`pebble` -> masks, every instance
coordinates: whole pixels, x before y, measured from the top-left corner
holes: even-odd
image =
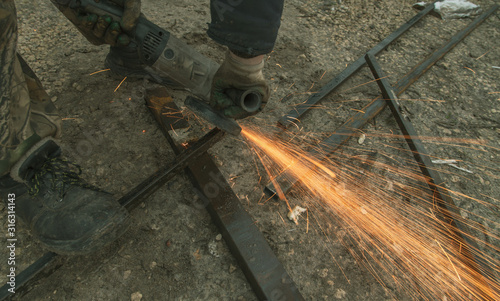
[[[82,92],[84,89],[84,87],[78,83],[76,82],[74,83],[73,83],[72,87],[76,89],[77,91]]]
[[[123,279],[126,280],[130,277],[132,271],[130,270],[126,270],[123,274]]]
[[[336,293],[335,294],[335,298],[338,299],[344,299],[347,293],[346,294],[345,290],[341,289],[337,289]]]
[[[151,261],[150,268],[152,269],[156,267],[157,265],[157,264],[154,260],[152,263]]]
[[[218,234],[215,239],[218,241],[221,241],[222,237],[222,234]]]
[[[140,292],[136,292],[132,294],[131,297],[131,301],[140,301],[142,298],[142,294]]]
[[[229,269],[229,273],[231,274],[237,269],[234,265],[230,264]]]
[[[359,145],[363,144],[366,138],[366,136],[363,132],[363,134],[361,134],[358,140],[358,144],[361,144]]]

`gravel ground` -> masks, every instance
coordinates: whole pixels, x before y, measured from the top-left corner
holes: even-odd
[[[101,69],[109,48],[92,46],[78,32],[49,2],[18,0],[19,51],[39,77],[64,118],[62,144],[65,156],[82,166],[86,180],[120,197],[136,184],[173,159],[173,153],[144,103],[144,89],[156,86],[146,81],[127,80],[114,92],[121,80],[104,72],[94,75],[88,75]],[[256,300],[255,296],[218,230],[205,210],[197,205],[197,197],[186,175],[179,174],[132,212],[133,226],[124,236],[104,250],[92,255],[62,258],[63,266],[41,282],[25,296],[15,295],[13,299],[36,300]],[[500,70],[492,67],[500,65],[500,20],[497,12],[434,66],[399,98],[420,136],[429,137],[424,144],[434,158],[459,160],[458,166],[473,172],[469,173],[447,165],[437,166],[464,217],[482,225],[473,234],[477,239],[489,243],[480,249],[498,261],[499,209],[500,190],[499,171]],[[351,231],[341,221],[326,216],[296,191],[290,194],[291,204],[309,208],[310,224],[302,220],[298,225],[286,220],[287,208],[283,202],[263,199],[264,170],[241,138],[227,137],[210,150],[220,168],[306,300],[414,300],[414,287],[406,284],[404,275],[387,273],[377,280],[369,273],[364,260],[351,255],[356,246],[345,244]],[[412,7],[413,1],[380,0],[308,1],[286,0],[280,33],[274,52],[269,55],[265,74],[272,88],[272,96],[264,112],[246,122],[268,129],[292,106],[299,103],[417,13]],[[380,93],[368,68],[364,68],[322,101],[321,107],[306,114],[294,134],[311,137],[322,137],[332,132]],[[427,16],[377,57],[393,84],[433,50],[469,23],[471,19],[445,20]],[[177,1],[143,0],[143,12],[149,19],[183,39],[203,54],[217,61],[222,62],[224,49],[209,39],[205,33],[209,19],[208,1],[193,0]],[[355,139],[350,140],[332,160],[349,165],[352,159],[375,153],[376,166],[389,164],[399,171],[409,168],[410,154],[388,109],[362,129],[367,137],[362,145]],[[19,224],[16,268],[20,271],[45,252],[30,236],[24,225]],[[373,171],[381,178],[398,183],[397,175],[388,168]],[[0,282],[6,283],[7,253],[0,253]],[[169,91],[180,107],[187,93],[180,91]],[[207,128],[206,124],[192,123],[193,136]],[[485,9],[496,1],[474,0]],[[449,300],[443,293],[430,296],[434,300]],[[8,224],[2,214],[1,225]],[[385,139],[382,134],[397,134]],[[399,199],[393,207],[402,206]]]

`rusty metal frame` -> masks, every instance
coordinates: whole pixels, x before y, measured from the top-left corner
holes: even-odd
[[[229,246],[237,258],[256,294],[260,299],[279,300],[299,300],[303,299],[289,276],[277,260],[259,261],[260,266],[252,265],[252,255],[267,255],[276,258],[270,249],[260,252],[256,247],[269,248],[265,240],[253,245],[248,245],[248,237],[253,235],[260,236],[254,224],[247,224],[251,219],[243,208],[233,208],[232,211],[223,207],[229,204],[237,206],[237,199],[233,192],[222,181],[213,167],[208,166],[213,163],[206,153],[201,152],[196,155],[191,154],[193,159],[202,162],[212,162],[205,167],[215,172],[208,176],[196,168],[192,178],[197,183],[198,190],[209,204],[207,208],[222,231]],[[28,292],[39,280],[48,276],[64,264],[63,257],[49,251],[16,276],[16,296]],[[350,65],[335,78],[319,91],[311,96],[308,100],[280,119],[280,125],[286,127],[303,115],[310,108],[342,83],[365,64],[365,60],[363,56]],[[376,116],[385,106],[385,101],[377,99],[367,106],[364,114],[359,114],[355,116],[338,129],[336,133],[323,142],[329,153],[333,152],[353,134],[353,129],[364,127],[367,121]],[[150,194],[161,186],[160,182],[151,186],[151,179],[164,176],[163,181],[168,181],[170,176],[191,161],[186,154],[180,156],[183,162],[174,167],[176,160],[170,165],[141,183],[129,193],[120,199],[121,203],[131,210],[139,200]],[[377,54],[405,32],[433,9],[433,5],[430,5],[369,51],[372,54]],[[220,184],[219,188],[222,195],[227,195],[230,199],[229,203],[209,197],[202,191],[211,183]],[[398,96],[412,82],[407,75],[406,80],[398,83],[394,89]],[[0,300],[7,300],[11,295],[8,291],[8,285],[0,287]],[[424,68],[422,64],[411,73],[419,76],[434,63]],[[266,271],[263,267],[275,264],[279,264],[278,268]],[[249,250],[241,249],[239,256],[235,250],[246,245]],[[220,134],[211,131],[210,135],[218,136],[213,141],[221,138]],[[489,10],[490,14],[498,8],[497,4]],[[244,222],[234,223],[243,217]],[[248,227],[249,231],[237,231]],[[168,135],[169,142],[174,143]],[[238,228],[230,228],[236,224]],[[478,20],[487,18],[482,16]],[[205,144],[199,147],[209,146]],[[205,182],[205,186],[199,184]]]

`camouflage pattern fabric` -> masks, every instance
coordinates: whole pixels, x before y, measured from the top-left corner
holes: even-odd
[[[13,0],[0,0],[0,176],[7,174],[12,166],[36,143],[43,138],[49,136],[59,137],[61,129],[61,121],[54,106],[43,89],[39,80],[25,62],[16,54],[17,40],[17,23],[15,6]]]

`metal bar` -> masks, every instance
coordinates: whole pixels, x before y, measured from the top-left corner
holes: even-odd
[[[207,209],[215,223],[221,232],[231,252],[238,262],[247,279],[259,300],[304,300],[293,281],[275,255],[264,237],[257,227],[253,219],[241,204],[238,198],[234,193],[209,154],[205,153],[189,163],[186,172],[203,202],[202,206]],[[179,152],[179,147],[169,136],[170,125],[157,113],[161,111],[161,107],[154,107],[150,105],[152,112],[155,116],[164,134],[172,145],[175,152]]]
[[[461,249],[463,261],[474,269],[486,279],[495,279],[494,274],[490,271],[486,261],[475,255],[475,250],[479,250],[477,244],[472,240],[467,227],[466,222],[462,217],[457,207],[444,184],[444,181],[436,170],[423,144],[408,117],[402,110],[400,106],[396,95],[375,58],[372,54],[366,54],[366,60],[382,92],[384,99],[391,110],[401,130],[410,149],[422,172],[426,177],[429,186],[433,193],[437,198],[437,203],[443,210],[441,211],[446,223],[454,233],[455,237],[452,237],[451,241],[456,242],[463,242],[456,246]],[[478,281],[483,282],[484,287],[490,288],[485,279],[478,279]]]
[[[222,131],[217,128],[215,128],[193,144],[190,148],[178,153],[178,154],[171,164],[159,170],[145,180],[130,191],[119,200],[120,204],[130,210],[134,208],[140,201],[154,192],[174,176],[176,172],[188,166],[189,162],[195,160],[198,156],[202,156],[205,152],[225,135],[223,131]]]
[[[431,67],[447,53],[452,49],[462,40],[467,36],[498,9],[500,5],[494,5],[478,17],[465,28],[453,36],[450,40],[435,51],[424,60],[424,63],[418,65],[413,69],[402,79],[395,84],[394,89],[397,93],[402,93],[409,86],[414,82]],[[375,53],[367,52],[373,55]]]
[[[324,158],[335,151],[368,122],[380,113],[386,107],[386,102],[379,96],[367,105],[342,125],[331,135],[325,139],[312,151],[308,154],[317,158]],[[481,24],[481,23],[498,9],[499,5],[495,5],[480,16],[465,28],[455,35],[416,66],[412,70],[396,83],[394,90],[397,96],[401,95],[409,86],[417,80],[432,66],[471,32]],[[281,189],[285,193],[291,189],[298,180],[290,176],[285,171],[281,176],[277,177],[276,182],[280,184]],[[264,190],[271,195],[276,195],[276,190],[273,184],[269,183]]]
[[[324,86],[317,92],[313,94],[304,102],[300,104],[283,116],[282,116],[278,122],[279,126],[286,128],[298,120],[304,113],[310,109],[324,97],[339,86],[353,74],[366,64],[364,54],[351,64],[332,80]],[[377,54],[384,49],[391,43],[399,37],[415,24],[426,15],[434,9],[434,4],[431,4],[421,11],[395,31],[388,36],[378,44],[368,51],[375,54]]]
[[[34,283],[36,283],[39,279],[44,278],[51,274],[56,270],[63,264],[58,261],[58,254],[51,252],[47,252],[34,263],[25,269],[15,277],[15,293],[10,292],[9,289],[12,287],[8,284],[6,284],[0,288],[0,300],[6,300],[9,298],[17,296],[17,297],[21,296],[25,294],[31,290]]]

